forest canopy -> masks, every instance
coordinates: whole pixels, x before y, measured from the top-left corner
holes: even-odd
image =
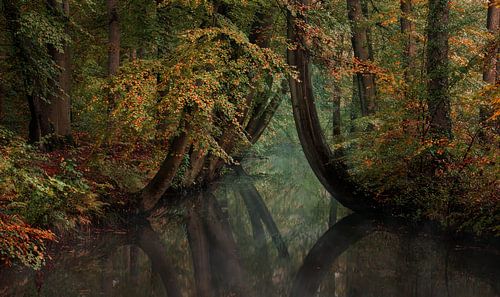
[[[281,0],[275,1],[253,0],[155,0],[3,0],[0,7],[0,236],[0,260],[9,263],[14,259],[37,266],[41,263],[27,258],[28,250],[54,238],[52,232],[70,231],[115,215],[149,213],[163,199],[205,187],[250,155],[264,155],[268,149],[290,139],[301,144],[310,167],[330,194],[346,207],[359,212],[377,212],[413,221],[432,220],[453,231],[499,236],[499,177],[498,152],[500,125],[500,78],[499,49],[500,3],[495,0],[374,0]],[[6,242],[16,232],[37,234],[33,237],[20,235],[21,254],[10,251]]]

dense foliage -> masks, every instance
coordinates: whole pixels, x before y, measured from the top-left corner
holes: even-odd
[[[52,232],[31,227],[17,217],[10,217],[0,213],[0,263],[3,265],[10,265],[15,261],[19,261],[23,264],[38,269],[45,263],[45,242],[55,240],[55,236]]]
[[[237,164],[249,153],[264,156],[286,142],[301,142],[313,170],[321,180],[322,169],[311,162],[316,153],[333,151],[319,166],[340,169],[332,175],[339,176],[375,202],[378,210],[413,220],[435,220],[450,230],[499,235],[498,157],[500,107],[497,69],[499,13],[495,1],[351,0],[308,1],[216,0],[123,1],[115,0],[13,0],[0,3],[0,212],[15,220],[1,223],[69,230],[90,223],[95,217],[113,212],[149,212],[165,194],[207,186],[223,172],[223,164]],[[34,266],[41,264],[6,252],[8,245],[0,245],[0,252]],[[301,126],[313,123],[315,128],[307,136]],[[305,144],[311,138],[326,146]],[[51,236],[33,237],[38,244]]]

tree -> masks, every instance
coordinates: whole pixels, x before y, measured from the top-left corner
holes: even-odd
[[[427,25],[427,59],[426,63],[428,80],[427,90],[428,92],[427,99],[429,123],[429,133],[432,139],[437,140],[444,138],[450,139],[452,136],[451,107],[449,89],[449,59],[448,55],[449,47],[449,0],[429,0],[429,11]]]
[[[347,0],[348,11],[348,15],[351,25],[351,37],[354,55],[358,67],[366,68],[366,65],[373,61],[373,54],[370,39],[370,31],[366,22],[367,14],[368,13],[365,0]],[[359,70],[356,74],[362,116],[366,116],[375,113],[377,104],[376,103],[376,92],[375,75],[364,70]]]
[[[118,0],[106,0],[108,16],[108,75],[111,76],[117,75],[116,74],[120,65],[120,23],[118,9]]]
[[[168,83],[162,82],[158,85],[165,86],[166,92],[160,91],[162,97],[174,96],[159,101],[171,103],[180,100],[182,116],[178,118],[180,131],[170,139],[172,145],[157,174],[139,194],[142,211],[150,211],[172,185],[182,161],[188,161],[189,167],[183,172],[182,185],[186,188],[195,184],[205,185],[217,178],[224,164],[239,159],[239,154],[256,141],[269,123],[283,96],[281,92],[271,93],[272,84],[282,81],[278,68],[284,70],[286,66],[283,60],[266,48],[270,38],[270,18],[256,17],[248,37],[230,27],[230,20],[223,15],[218,15],[217,26],[197,29],[190,33],[194,36],[203,34],[182,46],[190,52],[183,50],[177,53],[181,60],[160,76],[169,79]],[[192,72],[192,77],[174,77],[184,72]],[[226,6],[221,5],[225,14],[231,9]],[[193,43],[199,44],[196,50],[191,47]],[[185,59],[193,59],[190,63],[185,63]],[[193,58],[185,58],[185,54],[191,55]],[[214,36],[221,39],[215,42]],[[183,71],[175,71],[181,67]],[[198,136],[206,133],[203,138]],[[226,90],[232,90],[229,95]],[[180,91],[176,88],[185,88]]]
[[[498,73],[500,69],[500,63],[498,62],[499,56],[498,36],[500,24],[500,11],[495,0],[490,0],[488,4],[486,27],[491,35],[495,38],[485,55],[482,79],[486,84],[493,85],[500,81],[500,73]],[[488,106],[480,106],[480,119],[483,124],[492,116],[492,109]],[[485,133],[481,133],[481,139],[485,139]]]
[[[139,197],[141,205],[140,209],[143,211],[150,211],[154,207],[170,186],[177,173],[177,171],[184,157],[186,150],[190,144],[189,132],[189,127],[182,127],[183,131],[178,135],[173,138],[171,147],[170,147],[166,157],[153,179],[148,183],[140,193]]]
[[[47,104],[42,104],[42,109],[46,115],[51,126],[49,130],[42,133],[42,137],[52,134],[58,138],[71,140],[71,106],[69,97],[71,81],[71,72],[69,48],[68,42],[63,42],[61,50],[50,44],[48,48],[49,53],[52,58],[57,69],[57,74],[53,83],[53,90],[49,95]],[[54,17],[61,20],[65,27],[65,33],[68,34],[69,5],[69,1],[65,0],[59,3],[55,0],[48,0],[49,9]]]
[[[306,44],[302,23],[307,20],[302,10],[288,11],[287,24],[287,36],[290,42],[296,45],[296,49],[287,49],[287,60],[290,66],[294,67],[297,72],[297,77],[290,77],[289,80],[293,111],[298,136],[306,157],[313,171],[321,182],[334,198],[344,206],[356,211],[367,211],[372,208],[369,198],[361,191],[357,191],[357,186],[350,181],[345,165],[335,158],[324,136],[316,109],[311,78],[310,59],[308,51],[302,46]],[[293,2],[295,8],[301,6],[307,9],[310,4],[310,0],[298,0]]]
[[[67,96],[70,82],[69,61],[65,52],[65,44],[68,38],[66,29],[60,30],[58,28],[66,28],[68,21],[64,11],[69,9],[68,2],[64,1],[62,6],[51,0],[45,3],[34,3],[21,11],[21,3],[14,1],[8,1],[4,3],[5,14],[7,21],[7,28],[11,36],[14,51],[13,58],[17,60],[15,64],[20,74],[24,88],[22,92],[26,95],[31,116],[29,127],[29,143],[36,143],[42,150],[50,150],[57,146],[60,140],[67,138],[71,135],[69,98]],[[53,25],[48,27],[38,26],[35,20],[28,18],[23,18],[23,14],[36,14],[40,17],[42,22]],[[31,32],[26,28],[34,28],[39,31]],[[36,35],[41,35],[38,39],[32,37]]]
[[[403,59],[405,71],[404,70],[405,78],[406,82],[409,83],[415,71],[415,63],[417,50],[416,46],[415,37],[415,24],[412,19],[413,7],[412,0],[401,0],[400,3],[401,14],[400,21],[401,32],[404,38],[405,38],[404,43]]]
[[[495,0],[490,0],[488,4],[487,18],[486,27],[491,35],[495,37],[495,41],[493,42],[493,46],[490,47],[485,57],[483,72],[483,79],[486,83],[490,84],[494,84],[498,79],[497,69],[498,59],[497,57],[498,45],[497,37],[499,29],[500,23],[500,11]]]

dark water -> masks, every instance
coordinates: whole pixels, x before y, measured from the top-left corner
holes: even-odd
[[[304,296],[371,296],[375,297],[408,296],[500,296],[499,274],[500,270],[499,251],[470,244],[458,245],[425,232],[409,231],[405,228],[386,224],[348,212],[335,204],[314,178],[300,154],[293,148],[264,160],[254,160],[244,165],[251,177],[242,172],[231,174],[209,192],[196,195],[181,205],[159,209],[149,222],[138,222],[134,228],[120,232],[92,232],[74,244],[60,248],[52,253],[53,260],[40,272],[17,269],[0,272],[0,296],[189,296],[210,297],[249,296],[253,297],[280,296],[300,297]]]

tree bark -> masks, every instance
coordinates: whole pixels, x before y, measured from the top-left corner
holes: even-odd
[[[4,113],[3,109],[4,101],[4,89],[2,84],[0,84],[0,126],[1,124],[3,119]]]
[[[191,149],[192,151],[190,155],[189,162],[190,160],[190,166],[189,170],[185,174],[183,182],[183,186],[189,187],[197,182],[198,175],[202,172],[205,162],[207,154],[207,150],[200,148],[197,144],[193,144]]]
[[[498,43],[495,39],[494,46],[488,49],[488,53],[486,54],[485,59],[483,73],[483,81],[489,84],[494,84],[497,80],[497,59]],[[486,27],[491,35],[492,34],[497,40],[498,36],[500,23],[500,9],[495,5],[500,5],[500,3],[496,4],[497,0],[489,0],[488,6],[487,17],[487,22]]]
[[[359,109],[360,111],[359,104],[359,82],[358,77],[355,73],[352,77],[352,95],[350,105],[350,121],[349,132],[352,133],[356,131],[356,126],[354,121],[359,117]]]
[[[362,23],[366,21],[366,15],[364,15],[363,2],[365,0],[347,0],[348,13],[348,17],[351,23],[351,39],[355,58],[361,65],[369,63],[373,61],[373,55],[370,42],[370,33],[366,24]],[[376,109],[376,92],[375,75],[372,73],[366,73],[361,71],[356,73],[359,83],[359,94],[362,116],[366,116],[375,113]]]
[[[255,144],[260,138],[271,121],[273,117],[280,105],[282,98],[278,93],[271,100],[268,105],[259,107],[263,109],[263,113],[255,113],[249,121],[245,129],[248,139],[251,144]],[[286,94],[286,89],[284,85],[282,88],[282,95]],[[283,82],[286,83],[286,81]]]
[[[427,35],[428,41],[427,54],[428,96],[427,100],[429,119],[429,131],[431,138],[436,140],[444,138],[451,139],[452,135],[451,108],[449,90],[449,60],[448,56],[449,46],[449,34],[448,30],[449,22],[449,0],[429,0],[429,9],[427,29]]]
[[[70,137],[71,133],[70,118],[70,108],[69,99],[64,98],[69,91],[70,73],[69,67],[66,67],[70,60],[64,55],[69,51],[65,48],[64,53],[59,53],[51,46],[41,49],[22,34],[19,21],[21,17],[20,4],[15,1],[4,1],[5,14],[7,22],[7,28],[11,33],[15,51],[16,58],[23,63],[20,68],[22,79],[26,92],[27,99],[31,117],[29,127],[29,142],[38,144],[41,149],[46,150],[53,148],[53,142],[49,141],[48,145],[41,141],[45,137],[51,135],[58,137]],[[33,53],[42,54],[46,51],[49,52],[59,72],[57,76],[48,78],[40,75],[38,66],[32,57]],[[67,24],[69,6],[67,1],[63,1],[62,5],[53,0],[48,0],[46,3],[49,11]],[[48,102],[43,99],[43,95],[47,90],[42,86],[46,84],[41,80],[47,80],[52,86],[49,91]]]
[[[28,105],[30,112],[31,117],[29,125],[29,133],[28,142],[32,144],[39,143],[42,139],[41,130],[41,124],[42,118],[40,117],[41,113],[41,107],[40,107],[42,99],[36,94],[28,94],[27,97]],[[39,144],[42,145],[44,144]]]
[[[413,11],[413,7],[412,0],[400,0],[401,16],[400,20],[401,32],[404,38],[404,42],[403,61],[405,79],[408,84],[415,70],[415,60],[417,51],[415,39],[415,24],[411,19]]]
[[[139,194],[141,206],[141,211],[151,211],[171,185],[173,180],[177,173],[177,171],[183,159],[190,142],[188,132],[188,126],[185,130],[178,135],[174,137],[173,141],[168,153],[156,175],[153,178]]]
[[[334,138],[335,139],[339,138],[340,135],[341,137],[341,101],[342,91],[340,87],[340,82],[341,81],[337,80],[333,82],[333,86],[332,107],[333,107],[332,118],[333,125],[332,130],[332,134]]]
[[[488,6],[487,19],[486,26],[490,34],[492,34],[495,38],[493,46],[489,47],[487,52],[485,56],[483,72],[483,81],[487,84],[493,85],[499,81],[499,77],[500,64],[498,61],[499,46],[498,45],[498,36],[500,24],[500,9],[496,6],[500,4],[500,3],[494,3],[499,1],[494,0],[490,0]],[[492,113],[492,108],[489,106],[480,106],[480,120],[483,125],[486,125],[487,120],[491,117]],[[480,139],[485,140],[486,135],[484,132],[480,134]]]
[[[261,136],[281,102],[281,98],[277,96],[271,99],[269,103],[266,97],[262,103],[252,106],[256,98],[263,99],[259,97],[268,95],[266,94],[258,94],[252,90],[247,96],[246,105],[241,107],[238,113],[240,114],[237,120],[251,144],[254,144]],[[269,46],[273,25],[272,13],[259,13],[256,14],[249,36],[249,41],[257,45],[262,48],[266,48]],[[236,153],[235,149],[237,145],[238,129],[241,127],[235,127],[230,125],[225,129],[219,142],[219,146],[230,155]],[[207,163],[206,170],[200,174],[205,182],[209,182],[215,179],[225,162],[221,158],[214,156],[205,157]],[[220,14],[227,14],[228,6],[222,3],[218,3],[218,9]],[[195,169],[199,169],[196,165]]]
[[[70,139],[71,137],[71,128],[70,111],[71,109],[69,93],[70,92],[71,76],[69,46],[65,43],[62,53],[52,46],[49,46],[49,52],[57,68],[58,74],[54,81],[52,89],[52,94],[48,96],[49,102],[42,101],[42,110],[44,110],[44,116],[48,117],[49,131],[42,131],[42,137],[52,134],[56,137]],[[49,0],[48,4],[54,15],[61,19],[65,19],[66,27],[66,34],[68,34],[69,2],[66,0],[59,4],[56,0]]]
[[[108,49],[108,76],[115,76],[119,68],[120,62],[120,23],[118,11],[118,0],[106,0],[108,15],[108,24],[109,28],[108,36],[109,40]]]
[[[298,46],[295,50],[287,49],[287,58],[289,65],[295,68],[298,73],[298,79],[289,78],[290,89],[294,118],[299,138],[306,157],[314,173],[323,185],[335,199],[339,201],[342,205],[355,211],[369,211],[373,206],[371,198],[357,188],[357,186],[350,181],[345,165],[334,158],[329,146],[324,137],[316,109],[313,93],[308,52]],[[302,39],[300,26],[296,25],[295,19],[289,11],[287,20],[288,24],[288,39],[296,44],[305,44]],[[309,5],[309,0],[300,0],[295,2],[296,4]],[[305,20],[304,16],[299,15],[298,17]]]

